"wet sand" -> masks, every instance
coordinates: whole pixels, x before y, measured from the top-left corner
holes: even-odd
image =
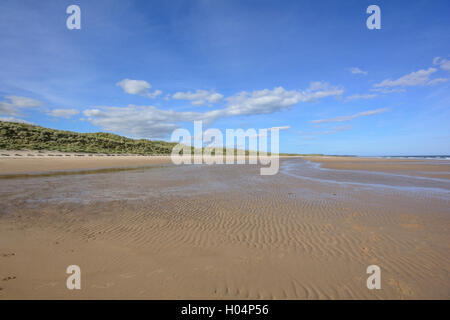
[[[345,157],[304,157],[304,158],[313,162],[320,163],[323,168],[334,169],[359,170],[385,172],[398,173],[400,174],[405,173],[420,176],[450,179],[450,165],[448,160],[411,159],[405,159],[399,158],[395,159],[381,158],[367,158]]]
[[[93,299],[119,298],[130,299],[380,299],[450,299],[450,250],[449,218],[450,181],[445,178],[448,168],[440,161],[441,170],[434,171],[444,178],[431,178],[415,167],[404,168],[401,174],[380,168],[372,172],[354,159],[342,169],[323,168],[303,159],[282,159],[280,171],[276,176],[260,176],[258,165],[212,165],[158,166],[123,171],[68,175],[39,176],[30,178],[0,179],[0,299]],[[66,287],[66,267],[73,264],[79,265],[82,273],[82,289],[69,291]],[[368,290],[366,268],[373,263],[381,267],[381,290]]]

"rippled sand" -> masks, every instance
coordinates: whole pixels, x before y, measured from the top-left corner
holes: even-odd
[[[286,159],[281,161],[280,173],[274,176],[260,176],[258,165],[221,165],[161,166],[122,171],[7,179],[0,179],[0,299],[21,298],[117,298],[160,299],[172,298],[241,299],[253,298],[260,299],[383,299],[450,298],[449,204],[450,196],[450,181],[445,179],[449,165],[440,161],[441,178],[434,179],[416,172],[425,170],[410,167],[401,173],[384,170],[372,172],[358,166],[357,170],[322,168],[302,159]],[[66,267],[73,264],[80,265],[82,273],[82,290],[66,290]],[[369,290],[366,286],[366,267],[373,264],[380,266],[382,290]]]

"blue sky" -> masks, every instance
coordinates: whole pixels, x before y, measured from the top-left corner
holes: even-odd
[[[0,4],[0,119],[21,120],[48,127],[83,132],[108,131],[136,138],[167,139],[176,127],[191,128],[193,120],[203,120],[206,127],[255,129],[280,127],[280,152],[374,155],[450,154],[450,34],[450,1],[243,1],[123,1],[48,1],[2,0]],[[81,7],[81,30],[68,30],[66,8],[73,3]],[[381,8],[381,30],[368,30],[366,8],[373,3]]]

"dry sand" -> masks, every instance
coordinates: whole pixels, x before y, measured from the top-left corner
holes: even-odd
[[[86,153],[65,153],[53,151],[45,151],[41,152],[31,151],[10,151],[0,150],[0,175],[15,174],[38,173],[43,173],[59,171],[76,170],[81,170],[114,168],[135,167],[166,163],[171,163],[170,156],[150,156],[128,155],[84,154]]]
[[[0,180],[0,299],[79,299],[83,298],[166,299],[411,299],[450,299],[449,193],[444,190],[436,193],[365,187],[342,183],[336,184],[298,178],[288,174],[283,169],[287,163],[305,165],[302,159],[284,159],[280,173],[274,176],[260,176],[258,165],[168,166],[147,169],[66,176],[62,175]],[[80,265],[82,273],[82,290],[66,290],[66,267],[73,264]],[[382,290],[368,290],[366,286],[366,267],[372,264],[379,265],[382,271]],[[18,172],[25,172],[33,166],[23,164],[11,166]],[[95,168],[103,167],[106,159],[98,159]],[[365,165],[352,159],[352,167]],[[39,162],[39,171],[49,163]]]
[[[172,164],[171,155],[150,155],[99,154],[77,153],[69,153],[54,151],[20,151],[0,150],[0,175],[5,176],[7,175],[16,176],[32,174],[41,174],[62,172],[75,173],[78,171],[85,173],[90,170],[107,169],[121,169],[145,167],[163,164]],[[194,157],[191,157],[191,161],[194,162]],[[225,156],[222,161],[226,163]],[[244,159],[248,160],[248,155]],[[288,158],[298,158],[296,156]]]

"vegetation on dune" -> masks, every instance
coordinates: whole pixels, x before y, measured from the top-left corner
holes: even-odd
[[[101,132],[93,133],[81,133],[51,129],[28,124],[0,121],[0,149],[15,150],[49,150],[65,152],[76,152],[118,154],[170,154],[176,143],[172,143],[163,141],[155,141],[144,139],[134,139],[128,138],[114,134]]]
[[[65,152],[101,153],[108,154],[135,154],[156,155],[171,154],[173,148],[177,143],[162,141],[143,139],[134,139],[128,138],[114,134],[101,132],[93,133],[80,133],[69,131],[57,130],[29,124],[21,123],[0,121],[0,149],[9,150],[47,150]],[[223,154],[227,154],[227,149],[223,148]],[[299,155],[297,154],[285,154],[281,153],[280,155]],[[211,155],[215,155],[214,148],[211,152]],[[249,155],[249,151],[246,150],[244,154]],[[195,148],[191,147],[192,155]],[[234,149],[235,155],[238,149]]]

